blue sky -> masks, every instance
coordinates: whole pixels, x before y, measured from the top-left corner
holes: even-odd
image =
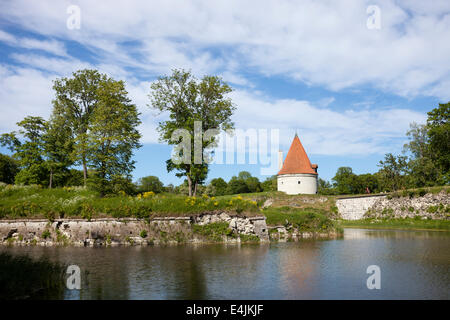
[[[27,115],[48,117],[51,111],[52,80],[82,68],[95,68],[117,79],[125,80],[130,96],[142,114],[143,147],[135,153],[136,169],[133,174],[135,179],[147,175],[158,175],[164,183],[180,184],[181,180],[165,170],[165,160],[170,157],[171,148],[158,142],[156,127],[167,115],[158,115],[147,106],[151,82],[175,68],[190,69],[198,77],[208,74],[221,75],[234,89],[230,96],[237,108],[233,118],[237,129],[278,129],[280,133],[280,148],[286,153],[296,131],[312,162],[319,164],[319,176],[330,181],[339,166],[351,166],[356,173],[374,172],[386,152],[399,153],[407,140],[405,134],[411,122],[425,123],[427,111],[450,100],[450,5],[448,1],[298,1],[121,1],[16,1],[2,1],[0,20],[0,133],[16,129],[15,123]],[[260,165],[212,164],[208,179],[221,176],[227,179],[244,169],[263,179]],[[370,4],[379,7],[380,29],[369,29],[366,21],[373,16],[366,11]],[[75,4],[80,11],[80,29],[67,28],[67,20],[73,17],[66,9]]]

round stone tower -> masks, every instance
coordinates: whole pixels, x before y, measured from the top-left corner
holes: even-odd
[[[318,182],[317,164],[311,164],[311,163],[297,135],[296,134],[284,161],[280,160],[281,168],[277,175],[277,189],[291,195],[300,194],[316,194]]]

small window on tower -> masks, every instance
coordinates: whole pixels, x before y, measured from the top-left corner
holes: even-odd
[[[298,184],[302,183],[300,182],[302,181],[298,181]]]

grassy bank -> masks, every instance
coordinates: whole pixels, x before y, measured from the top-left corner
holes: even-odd
[[[83,218],[88,219],[104,217],[122,218],[127,217],[146,218],[154,216],[178,215],[183,216],[199,214],[204,212],[227,211],[239,214],[245,212],[246,215],[259,214],[258,202],[238,196],[212,197],[205,196],[199,197],[189,197],[171,194],[160,194],[156,195],[151,192],[140,194],[134,197],[126,195],[100,198],[95,192],[80,188],[43,189],[37,186],[9,186],[0,186],[0,219],[35,218],[46,218],[50,220],[57,218]]]
[[[214,197],[203,196],[197,197],[190,197],[172,194],[155,194],[150,192],[133,196],[124,195],[100,198],[95,192],[81,188],[70,188],[48,189],[35,186],[9,186],[0,186],[0,219],[30,219],[41,218],[51,221],[60,218],[81,218],[87,220],[106,217],[119,218],[149,218],[165,216],[190,216],[198,214],[221,212],[246,216],[265,215],[267,219],[267,224],[273,226],[278,225],[289,226],[305,232],[327,232],[336,230],[336,226],[332,219],[334,201],[322,196],[312,195],[290,196],[277,192],[266,192]],[[203,235],[208,239],[216,241],[224,236],[231,236],[226,225],[197,228],[193,232]],[[271,203],[270,207],[263,209],[263,205],[269,198]],[[240,239],[244,241],[253,241],[256,239]]]
[[[338,225],[342,227],[359,228],[388,229],[398,229],[421,230],[435,230],[450,231],[450,220],[425,220],[414,218],[404,218],[399,219],[369,219],[346,221],[342,220],[338,222]]]
[[[272,226],[285,226],[289,225],[302,231],[313,232],[322,232],[335,231],[338,227],[336,223],[329,218],[329,213],[319,209],[311,208],[303,209],[288,207],[269,207],[262,211],[266,218],[267,225]]]
[[[12,255],[6,252],[0,252],[0,300],[5,300],[37,298],[39,299],[46,298],[61,298],[65,287],[65,266],[51,262],[44,258],[35,260],[25,255]]]

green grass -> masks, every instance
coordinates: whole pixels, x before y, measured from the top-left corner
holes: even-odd
[[[254,235],[240,234],[239,237],[241,241],[241,242],[246,243],[251,243],[260,242],[260,238],[258,236]]]
[[[226,236],[233,237],[233,234],[227,222],[215,222],[217,223],[212,223],[204,225],[193,225],[193,233],[200,235],[213,242],[219,242],[223,241],[223,237]]]
[[[336,230],[336,225],[329,217],[328,212],[318,209],[313,208],[303,209],[288,207],[269,207],[262,211],[266,218],[266,223],[270,226],[281,225],[285,226],[290,224],[302,231],[324,232],[329,231]]]
[[[109,217],[122,218],[126,217],[149,218],[156,216],[188,216],[206,212],[225,211],[239,214],[243,213],[250,215],[259,214],[258,202],[239,196],[213,197],[202,196],[198,197],[188,197],[174,194],[140,195],[136,197],[126,196],[118,196],[101,198],[94,192],[79,187],[75,188],[44,189],[37,186],[26,186],[0,185],[0,219],[35,218],[45,218],[51,221],[58,218],[68,217],[90,219],[102,217]]]
[[[401,218],[397,219],[372,219],[338,221],[341,227],[366,228],[383,229],[411,229],[420,230],[424,229],[441,230],[450,231],[450,220],[424,220],[416,218]]]
[[[37,298],[41,299],[46,297],[55,299],[62,298],[65,286],[65,266],[61,264],[51,262],[44,258],[35,260],[26,255],[12,255],[3,251],[0,255],[0,300],[11,299],[16,299]]]

